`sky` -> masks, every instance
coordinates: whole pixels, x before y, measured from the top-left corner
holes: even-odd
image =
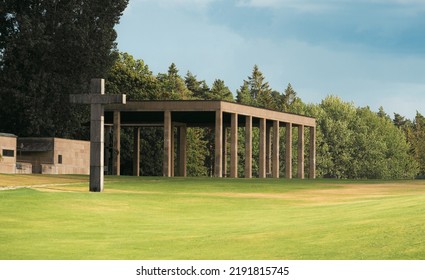
[[[381,105],[391,118],[396,112],[412,120],[418,111],[425,116],[425,0],[131,0],[116,28],[118,35],[118,49],[144,61],[154,74],[166,73],[171,63],[175,63],[182,78],[189,71],[211,86],[215,79],[222,79],[236,96],[236,91],[251,74],[254,65],[258,65],[272,89],[283,92],[290,82],[304,103],[319,103],[329,95],[335,95],[360,107],[368,106],[376,112]]]

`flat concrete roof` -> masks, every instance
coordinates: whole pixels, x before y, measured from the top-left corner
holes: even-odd
[[[0,136],[3,137],[8,137],[17,138],[17,136],[13,134],[5,133],[0,133]]]
[[[172,121],[176,123],[183,123],[190,127],[207,127],[214,126],[215,122],[215,111],[223,111],[223,123],[230,126],[231,114],[234,113],[238,114],[238,122],[240,126],[245,125],[245,116],[253,116],[253,126],[259,126],[259,119],[267,119],[267,121],[280,121],[282,126],[286,123],[291,123],[295,126],[300,125],[311,127],[316,127],[316,119],[311,117],[266,109],[224,101],[196,100],[173,100],[169,101],[130,101],[125,104],[113,104],[105,106],[105,125],[113,125],[113,111],[121,111],[121,126],[159,126],[163,124],[164,120],[164,111],[171,111],[172,115]]]

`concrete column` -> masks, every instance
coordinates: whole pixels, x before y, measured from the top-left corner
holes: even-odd
[[[136,127],[138,128],[134,128],[133,147],[133,176],[140,176],[140,129],[141,131],[140,127]]]
[[[187,127],[185,126],[180,126],[178,129],[178,176],[186,177],[187,175]]]
[[[287,123],[286,126],[286,178],[291,179],[292,177],[292,123]]]
[[[266,127],[266,174],[271,174],[272,172],[272,139],[271,134],[272,130],[270,125],[267,124]]]
[[[102,192],[104,187],[104,109],[103,104],[113,104],[115,103],[126,104],[126,95],[105,95],[105,83],[104,79],[92,79],[90,86],[90,94],[71,94],[69,97],[69,103],[91,104],[90,133],[90,177],[89,190],[93,192]],[[115,143],[119,143],[119,111],[118,113],[118,118],[114,112],[114,127],[117,126],[116,133],[118,139]],[[116,168],[119,170],[119,160]]]
[[[217,177],[222,177],[222,160],[223,160],[222,156],[223,148],[223,112],[219,110],[217,112],[216,110],[215,131],[215,163],[214,176]]]
[[[279,149],[280,137],[279,133],[280,133],[279,121],[274,121],[273,124],[273,139],[272,164],[272,174],[273,178],[279,178],[280,173],[279,170]]]
[[[301,125],[299,126],[298,127],[298,149],[297,147],[298,153],[297,173],[297,177],[301,179],[304,179],[304,127],[305,126]]]
[[[104,187],[104,152],[103,154],[104,146],[104,110],[102,104],[91,104],[91,113],[90,136],[90,175],[91,173],[89,187],[91,192],[102,192]],[[97,89],[92,83],[92,91]]]
[[[230,171],[230,177],[233,178],[237,178],[238,176],[238,116],[236,113],[232,113],[231,116],[231,150]]]
[[[164,147],[163,168],[163,176],[166,177],[171,177],[172,174],[171,169],[171,160],[172,146],[171,148],[172,142],[172,129],[171,112],[169,111],[164,111]]]
[[[113,175],[115,175],[119,176],[120,174],[120,133],[121,127],[120,116],[121,116],[119,111],[114,111],[114,121],[113,128],[114,126],[113,153]]]
[[[90,134],[90,175],[89,190],[92,192],[102,192],[104,188],[104,118],[104,109],[102,104],[91,104]],[[105,87],[103,79],[92,79],[90,86],[90,94],[96,95],[94,94],[104,95],[104,89]]]
[[[259,177],[262,178],[266,178],[266,119],[262,118],[261,120],[260,118],[260,126],[259,153]]]
[[[316,128],[314,127],[310,127],[310,155],[309,178],[311,179],[315,179],[316,177]]]
[[[173,124],[171,127],[171,177],[174,177],[175,175],[175,128],[174,130],[175,126]]]
[[[246,116],[245,133],[245,178],[252,178],[252,116]]]
[[[227,127],[223,126],[223,138],[222,155],[222,175],[223,177],[227,177],[228,175],[228,166],[227,162],[228,154],[227,149],[228,151],[228,142]]]

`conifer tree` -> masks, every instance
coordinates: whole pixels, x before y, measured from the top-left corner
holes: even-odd
[[[212,87],[210,91],[210,95],[211,99],[216,100],[222,100],[229,101],[233,101],[233,97],[232,93],[229,88],[225,85],[224,81],[219,79],[216,79],[214,82]]]

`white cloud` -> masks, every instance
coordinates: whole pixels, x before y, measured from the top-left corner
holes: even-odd
[[[164,73],[172,62],[176,63],[183,77],[188,69],[201,80],[206,80],[210,86],[215,79],[223,79],[234,93],[251,73],[254,64],[258,64],[273,89],[283,91],[289,81],[305,102],[318,103],[329,94],[335,94],[347,101],[352,101],[358,106],[369,106],[376,111],[382,105],[388,114],[396,112],[412,119],[417,109],[425,115],[425,85],[422,74],[425,67],[425,57],[418,55],[386,54],[379,50],[373,53],[369,48],[356,47],[349,43],[337,48],[328,44],[308,43],[302,39],[290,39],[279,37],[268,37],[244,36],[235,28],[228,27],[220,22],[212,22],[206,18],[205,13],[196,11],[187,13],[190,3],[205,7],[213,1],[187,0],[172,1],[168,0],[133,0],[133,12],[122,17],[122,25],[118,26],[118,39],[120,50],[129,52],[137,58],[143,59],[154,73]],[[279,5],[279,3],[292,3],[296,1],[261,0],[242,1],[247,4]],[[168,10],[179,4],[182,9]],[[313,1],[297,1],[299,5]],[[322,3],[331,3],[331,1],[318,1]],[[420,4],[425,1],[414,1]]]
[[[351,4],[351,5],[372,3],[393,4],[410,5],[421,6],[425,6],[425,0],[238,0],[237,5],[241,6],[245,6],[263,8],[281,8],[283,7],[292,8],[303,11],[321,11],[330,10],[342,5]]]
[[[155,3],[161,7],[168,8],[182,7],[196,9],[203,9],[207,7],[208,5],[217,0],[133,0],[135,1],[143,3]]]
[[[239,0],[237,3],[238,6],[246,7],[263,8],[289,8],[299,10],[305,12],[319,12],[329,10],[334,8],[334,3],[327,3],[330,1],[317,1],[303,0],[299,1],[295,0]]]

